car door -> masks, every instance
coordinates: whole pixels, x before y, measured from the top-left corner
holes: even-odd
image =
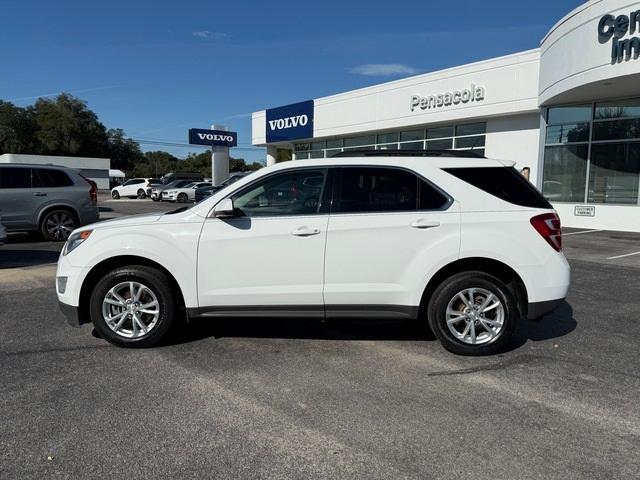
[[[328,171],[321,168],[297,168],[267,175],[244,187],[231,196],[238,215],[230,219],[206,218],[199,242],[197,277],[200,312],[209,314],[252,311],[270,314],[299,314],[323,316],[323,286],[324,250],[328,219]]]
[[[35,220],[35,213],[37,206],[42,200],[39,192],[34,191],[31,187],[31,168],[15,166],[4,165],[0,167],[0,215],[3,225],[9,229],[24,228],[34,228]]]
[[[355,166],[339,168],[335,178],[336,191],[329,222],[326,247],[324,299],[327,317],[349,315],[355,312],[396,316],[414,315],[416,311],[415,291],[434,263],[445,257],[457,259],[460,234],[458,207],[445,193],[411,171],[392,167]]]

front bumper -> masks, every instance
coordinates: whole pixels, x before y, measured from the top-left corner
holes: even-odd
[[[559,299],[551,300],[539,302],[528,303],[527,314],[527,319],[532,320],[539,320],[544,316],[554,311],[564,300],[564,297]]]
[[[80,318],[79,312],[79,308],[74,306],[69,305],[64,303],[59,300],[58,303],[60,309],[66,318],[67,323],[75,328],[79,328],[82,324],[88,322],[83,322]]]

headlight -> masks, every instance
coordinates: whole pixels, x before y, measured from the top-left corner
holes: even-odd
[[[64,248],[63,255],[66,255],[75,249],[80,245],[87,239],[88,239],[92,232],[92,230],[85,230],[80,232],[74,233],[69,237],[66,243]]]

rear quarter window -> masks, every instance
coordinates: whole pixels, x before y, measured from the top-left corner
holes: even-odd
[[[443,170],[452,175],[467,183],[507,202],[520,206],[531,208],[535,208],[552,209],[551,205],[538,190],[513,167],[465,167],[463,168],[445,168]]]
[[[73,181],[69,177],[64,171],[52,169],[33,169],[33,186],[37,188],[50,188],[65,187],[74,185]]]

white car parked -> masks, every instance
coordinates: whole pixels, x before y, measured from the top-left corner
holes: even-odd
[[[490,354],[504,350],[521,318],[535,319],[553,310],[567,295],[571,269],[561,251],[560,220],[546,199],[512,167],[514,162],[492,160],[463,152],[428,152],[417,153],[376,151],[347,153],[353,157],[284,162],[255,172],[190,208],[167,213],[117,219],[78,229],[68,239],[57,265],[57,292],[61,308],[74,326],[91,321],[102,337],[114,344],[127,347],[145,347],[158,344],[181,317],[264,316],[291,316],[324,318],[349,317],[412,319],[429,326],[446,348],[460,354]]]
[[[183,187],[165,190],[161,193],[163,201],[170,201],[182,203],[193,202],[195,201],[195,191],[197,188],[210,186],[213,184],[209,182],[194,182]]]
[[[133,178],[126,181],[123,184],[111,189],[111,195],[113,199],[118,199],[122,197],[138,198],[143,199],[147,197],[147,189],[149,186],[149,179],[145,178]]]

